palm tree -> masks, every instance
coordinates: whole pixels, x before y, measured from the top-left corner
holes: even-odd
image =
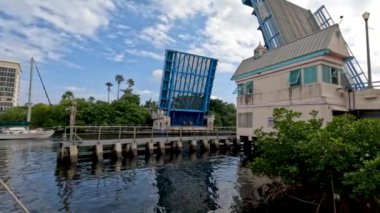
[[[74,98],[74,95],[72,91],[67,91],[62,95],[62,99],[66,100],[66,99],[70,100]]]
[[[134,80],[130,78],[130,79],[127,80],[128,89],[130,89],[131,91],[131,89],[134,85],[135,84]]]
[[[108,104],[110,102],[109,93],[110,95],[111,87],[114,85],[110,82],[107,82],[105,85],[107,86],[108,96]]]
[[[120,83],[124,81],[124,77],[123,76],[118,74],[118,75],[115,76],[115,81],[116,81],[118,86],[117,91],[117,100],[119,100],[119,95],[120,87]]]

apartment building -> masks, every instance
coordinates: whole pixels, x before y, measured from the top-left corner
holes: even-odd
[[[10,108],[18,105],[18,100],[20,84],[21,67],[19,63],[7,61],[4,61],[0,60],[0,112],[6,110]]]

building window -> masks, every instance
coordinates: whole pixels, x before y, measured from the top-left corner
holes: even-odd
[[[238,113],[238,127],[247,128],[252,128],[252,124],[253,116],[252,112],[247,112],[249,113]]]
[[[292,86],[296,86],[301,85],[301,70],[293,70],[295,71],[291,71],[289,75],[289,85]]]
[[[250,95],[253,94],[253,81],[249,81],[245,83],[245,89],[246,95]]]
[[[240,83],[242,84],[238,84],[238,96],[240,96],[244,95],[244,83]]]
[[[316,66],[312,66],[310,67],[304,68],[303,70],[304,84],[309,84],[318,82],[317,81],[317,68]]]
[[[338,85],[339,83],[339,70],[335,68],[327,66],[328,65],[323,65],[323,71],[322,75],[323,79],[323,82],[327,83],[334,84]]]

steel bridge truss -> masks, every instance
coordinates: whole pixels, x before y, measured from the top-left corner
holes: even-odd
[[[171,50],[167,50],[166,55],[162,80],[160,99],[160,109],[164,111],[167,116],[170,116],[172,126],[191,125],[200,126],[204,125],[204,118],[209,107],[210,98],[217,64],[217,60],[201,56]]]

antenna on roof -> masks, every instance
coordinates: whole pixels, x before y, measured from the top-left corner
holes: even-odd
[[[342,16],[341,14],[340,19],[339,26],[340,24],[341,23],[343,19],[343,14]]]

